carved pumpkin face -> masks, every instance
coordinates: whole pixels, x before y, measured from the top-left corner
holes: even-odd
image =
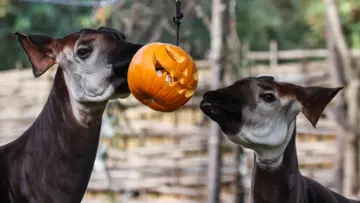
[[[197,70],[193,59],[182,49],[180,47],[169,44],[156,42],[158,43],[151,43],[139,49],[132,59],[128,72],[128,82],[131,93],[142,103],[157,111],[168,112],[174,111],[186,103],[193,95],[197,86],[198,80]]]

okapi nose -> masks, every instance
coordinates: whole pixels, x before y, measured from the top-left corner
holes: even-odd
[[[130,64],[133,57],[140,48],[144,46],[145,45],[139,44],[132,44],[128,43],[130,44],[125,48],[124,49],[118,58],[119,60],[113,64],[112,71],[115,76],[120,77],[127,77],[127,72]]]
[[[206,92],[203,96],[204,101],[212,101],[221,100],[222,97],[221,94],[220,94],[216,91],[210,91]]]
[[[205,113],[216,114],[217,112],[217,108],[213,106],[214,105],[210,102],[215,101],[212,98],[213,93],[214,95],[214,91],[208,91],[210,92],[206,92],[203,96],[203,100],[200,103],[200,109]]]
[[[211,104],[210,102],[209,102],[204,98],[200,103],[200,108],[204,108],[212,105]]]
[[[114,65],[113,63],[112,70],[113,74],[117,77],[127,77],[127,73],[128,69],[129,66],[131,61],[129,60],[123,60],[118,62],[117,61]]]
[[[130,54],[131,52],[133,57],[137,51],[145,45],[142,44],[132,44],[132,45],[129,51],[130,51]]]

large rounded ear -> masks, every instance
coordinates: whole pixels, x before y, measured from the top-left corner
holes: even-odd
[[[301,112],[302,112],[311,123],[315,128],[317,126],[316,125],[322,113],[325,108],[336,95],[343,87],[332,88],[316,87],[298,87],[295,91],[295,95],[297,100],[299,101],[302,106]]]
[[[55,54],[56,40],[50,37],[39,35],[32,35],[28,36],[28,35],[16,32],[15,34],[17,37],[22,47],[26,53],[29,60],[31,64],[33,69],[33,73],[35,77],[39,77],[44,73],[52,66],[56,63]]]

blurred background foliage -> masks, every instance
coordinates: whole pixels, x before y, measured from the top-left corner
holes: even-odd
[[[175,1],[163,0],[118,0],[109,5],[101,7],[85,6],[86,1],[75,0],[62,2],[72,2],[72,5],[60,4],[56,1],[48,0],[43,2],[0,0],[0,70],[25,67],[29,65],[13,34],[16,31],[35,34],[44,34],[56,37],[60,37],[85,27],[96,28],[101,25],[106,25],[121,30],[128,36],[130,40],[144,43],[155,41],[174,43],[176,30],[171,18],[175,15]],[[268,50],[270,40],[278,40],[279,49],[322,48],[326,47],[324,31],[325,25],[325,7],[323,1],[318,0],[236,0],[237,29],[241,42],[249,45],[250,50]],[[211,1],[205,0],[183,0],[182,8],[185,16],[182,21],[181,34],[181,46],[188,50],[195,59],[202,59],[206,58],[210,43],[209,30],[209,23],[211,16]],[[338,0],[342,23],[349,45],[354,48],[360,48],[360,0]],[[74,2],[79,3],[74,6]]]

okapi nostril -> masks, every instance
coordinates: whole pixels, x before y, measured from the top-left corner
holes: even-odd
[[[219,112],[218,108],[212,107],[213,106],[208,106],[208,108],[211,114],[217,114]]]
[[[204,100],[201,104],[202,107],[207,107],[211,106],[211,104],[205,101]]]

